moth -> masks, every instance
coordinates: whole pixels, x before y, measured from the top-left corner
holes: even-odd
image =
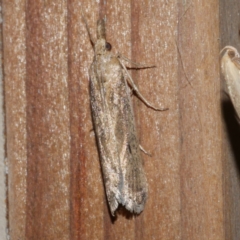
[[[146,177],[144,172],[139,143],[137,136],[133,110],[131,99],[131,91],[133,90],[146,105],[156,110],[168,110],[153,107],[141,94],[138,90],[126,68],[122,60],[129,60],[119,55],[115,55],[111,53],[111,44],[106,41],[105,22],[103,19],[97,22],[97,41],[93,39],[86,21],[83,16],[90,39],[94,48],[94,57],[89,71],[90,83],[90,96],[92,116],[93,122],[98,148],[101,166],[107,199],[111,213],[114,217],[115,212],[119,205],[123,206],[132,213],[139,214],[144,208],[148,195],[148,189]]]
[[[221,50],[220,54],[224,52],[225,50],[225,52],[221,59],[221,70],[224,76],[227,88],[227,91],[229,95],[231,100],[239,119],[240,119],[240,56],[236,48],[235,48],[231,46],[226,46]]]

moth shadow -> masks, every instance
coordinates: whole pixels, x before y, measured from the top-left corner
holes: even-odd
[[[130,212],[122,206],[120,205],[117,210],[116,213],[118,215],[120,215],[124,217],[129,220],[133,219],[133,218],[138,215],[135,214]]]
[[[108,215],[112,224],[113,224],[117,221],[119,216],[123,217],[128,220],[130,220],[134,219],[138,216],[142,214],[141,213],[139,214],[132,213],[127,210],[124,206],[120,205],[119,206],[116,210],[115,212],[115,216],[112,216],[109,206],[107,203],[107,199],[105,203],[107,207],[107,209]],[[106,212],[106,209],[105,210]]]
[[[131,220],[135,218],[137,216],[139,216],[139,214],[135,214],[130,212],[122,206],[120,205],[116,211],[115,214],[115,216],[112,216],[110,210],[108,206],[108,211],[112,224],[114,224],[117,220],[119,215],[120,216],[121,216],[127,219],[127,220]]]
[[[222,109],[222,116],[225,122],[225,125],[226,133],[230,143],[230,147],[232,151],[237,169],[238,169],[238,173],[240,174],[240,121],[237,116],[234,108],[230,99],[226,97],[225,96],[221,103]]]

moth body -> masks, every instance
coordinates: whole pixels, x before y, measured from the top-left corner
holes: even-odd
[[[139,145],[135,127],[134,117],[130,95],[130,90],[125,77],[124,70],[117,56],[111,54],[111,45],[106,42],[105,31],[105,21],[99,20],[97,26],[97,40],[94,44],[95,55],[89,71],[90,79],[90,91],[92,115],[99,153],[106,194],[112,216],[120,204],[131,212],[139,214],[144,208],[148,192],[147,187],[147,183],[143,168]]]

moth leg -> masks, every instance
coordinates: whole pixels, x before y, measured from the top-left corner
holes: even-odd
[[[152,108],[157,111],[165,111],[169,109],[167,108],[159,108],[155,107],[146,100],[140,92],[137,87],[134,83],[132,79],[125,66],[120,59],[119,57],[118,59],[121,65],[124,69],[126,73],[128,78],[126,79],[129,79],[129,83],[130,85],[136,93],[141,100],[149,107]]]
[[[127,89],[128,89],[128,92],[131,97],[133,96],[133,89],[130,85]],[[128,77],[128,76],[125,71],[123,73],[124,79],[127,79]]]
[[[142,151],[147,155],[151,157],[153,156],[149,153],[139,144],[139,147],[141,151]]]
[[[156,65],[152,65],[142,64],[134,62],[126,57],[122,55],[119,53],[118,54],[118,58],[120,58],[131,63],[132,64],[136,66],[136,67],[141,69],[142,68],[152,68],[156,67]]]

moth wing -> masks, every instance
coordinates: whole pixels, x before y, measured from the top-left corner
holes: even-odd
[[[105,188],[106,193],[112,215],[113,215],[119,204],[121,194],[119,189],[120,175],[120,163],[119,156],[116,145],[116,140],[114,134],[114,127],[113,120],[111,117],[111,109],[109,109],[109,104],[106,98],[106,91],[108,91],[104,86],[104,75],[98,72],[100,61],[94,61],[90,69],[90,91],[91,101],[92,115],[99,153]],[[99,68],[102,69],[102,66]]]
[[[148,191],[147,183],[143,167],[142,157],[141,156],[137,134],[135,124],[134,114],[130,94],[130,92],[125,79],[124,78],[125,88],[125,97],[122,103],[124,109],[123,118],[125,127],[127,130],[127,140],[126,144],[123,144],[123,153],[125,150],[125,156],[121,161],[123,172],[123,187],[121,192],[122,194],[122,204],[130,211],[136,213],[140,213],[144,209],[145,203],[147,199]]]
[[[135,124],[134,115],[129,87],[128,87],[123,68],[117,58],[111,58],[111,63],[107,64],[110,69],[106,68],[106,73],[112,73],[110,74],[105,74],[107,80],[105,84],[108,90],[106,94],[106,101],[110,111],[111,118],[114,123],[113,129],[114,133],[114,138],[112,138],[117,140],[114,145],[117,149],[118,156],[114,161],[120,161],[120,168],[119,189],[121,194],[120,196],[119,203],[126,207],[129,211],[136,213],[140,213],[144,208],[148,193],[147,183],[144,171],[143,166]]]
[[[147,197],[147,184],[143,169],[142,161],[135,126],[133,110],[128,86],[124,77],[124,71],[117,58],[112,57],[101,56],[102,59],[95,60],[92,65],[90,71],[90,86],[91,102],[94,126],[98,145],[106,193],[112,216],[120,203],[130,211],[135,213],[139,213],[143,210]]]

